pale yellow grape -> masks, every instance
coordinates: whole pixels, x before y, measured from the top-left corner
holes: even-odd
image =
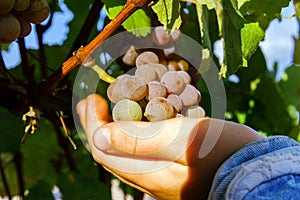
[[[147,85],[145,81],[140,78],[136,76],[129,76],[122,79],[122,81],[121,90],[124,96],[129,99],[136,101],[143,99],[147,94]]]
[[[172,40],[175,41],[176,41],[180,38],[181,32],[179,29],[176,29],[176,31],[175,29],[171,35]]]
[[[115,79],[120,80],[124,80],[125,78],[131,76],[128,74],[124,74],[120,75]]]
[[[197,88],[189,84],[188,83],[183,91],[179,96],[181,99],[184,106],[191,106],[197,104],[201,99],[201,95]]]
[[[166,97],[167,95],[167,89],[162,85],[161,84],[159,81],[152,81],[148,83],[148,92],[147,99],[150,100],[156,97]]]
[[[167,66],[169,71],[176,71],[181,70],[178,65],[178,62],[174,60],[171,60],[169,61]]]
[[[201,118],[205,117],[205,110],[200,106],[192,106],[188,108],[185,114],[185,116],[195,118]]]
[[[112,103],[116,103],[120,101],[121,100],[126,98],[123,94],[121,88],[122,82],[120,80],[116,80],[116,81],[110,84],[107,90],[107,95],[109,99]]]
[[[151,34],[153,42],[157,45],[159,46],[163,46],[167,44],[168,44],[171,39],[171,37],[167,30],[165,30],[163,26],[158,26],[154,28]]]
[[[159,63],[159,59],[157,55],[154,53],[150,51],[146,51],[142,53],[136,58],[136,66],[139,67],[139,66],[151,63]]]
[[[134,46],[130,46],[128,50],[126,52],[122,58],[123,63],[130,66],[134,66],[136,61],[136,57],[137,58],[139,54],[136,51]]]
[[[148,64],[144,65],[143,65],[136,68],[135,75],[136,76],[142,79],[147,83],[151,82],[152,81],[156,80],[156,73],[154,69],[151,65],[146,65]]]
[[[157,63],[152,63],[148,64],[148,65],[152,66],[155,71],[157,76],[157,80],[161,80],[162,76],[166,73],[168,72],[168,70],[164,65]]]
[[[124,99],[120,101],[113,107],[112,116],[114,121],[140,121],[142,118],[142,110],[140,106],[137,102],[128,99]]]
[[[145,109],[145,113],[144,114],[150,122],[155,121],[159,121],[168,119],[173,118],[176,114],[172,105],[166,98],[162,97],[157,97],[149,101]]]
[[[184,60],[180,60],[178,63],[179,68],[183,71],[188,71],[189,69],[189,64]]]
[[[0,15],[4,15],[10,12],[14,6],[15,2],[15,0],[0,0]]]
[[[166,87],[169,93],[174,94],[180,94],[184,89],[186,85],[184,82],[183,78],[176,72],[178,71],[169,71],[163,75],[161,79],[161,84]]]
[[[183,105],[181,99],[178,95],[174,94],[169,94],[171,95],[168,95],[167,99],[173,106],[177,112],[180,112],[182,109]]]
[[[163,49],[163,52],[166,58],[170,59],[174,54],[176,49],[175,46],[173,46]]]
[[[19,22],[16,17],[12,14],[8,13],[10,14],[2,15],[0,15],[0,44],[3,43],[9,43],[15,40],[19,35],[21,31],[21,26]]]
[[[178,71],[177,73],[183,78],[184,82],[184,83],[189,84],[191,83],[191,76],[185,71]]]

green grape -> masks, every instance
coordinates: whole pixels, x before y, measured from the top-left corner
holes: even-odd
[[[192,106],[188,108],[185,114],[185,116],[190,117],[197,118],[201,118],[205,117],[205,110],[200,106]]]
[[[14,6],[15,4],[15,0],[0,0],[0,15],[4,15],[10,12]]]
[[[16,0],[13,8],[15,11],[22,11],[28,8],[30,4],[30,1],[28,0]]]
[[[14,15],[9,13],[9,14],[4,15],[0,15],[0,44],[3,43],[9,43],[13,41],[19,36],[21,31],[21,27],[20,23]]]
[[[140,106],[137,102],[127,99],[122,99],[124,100],[120,100],[113,108],[112,115],[114,121],[140,121],[142,118],[142,110]]]

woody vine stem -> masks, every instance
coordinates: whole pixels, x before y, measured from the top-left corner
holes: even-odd
[[[71,72],[79,66],[83,64],[85,60],[88,60],[88,58],[96,49],[98,47],[110,36],[114,33],[123,22],[133,13],[138,9],[148,4],[150,0],[127,0],[125,5],[115,18],[108,24],[103,29],[89,44],[84,47],[80,47],[78,50],[73,53],[73,55],[62,64],[62,67],[55,72],[48,78],[44,81],[39,84],[37,88],[33,93],[34,96],[41,93],[45,94],[51,91],[52,87]]]

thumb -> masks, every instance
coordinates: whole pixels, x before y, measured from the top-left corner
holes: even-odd
[[[97,94],[91,94],[84,100],[82,100],[78,103],[76,108],[78,113],[81,124],[85,131],[86,132],[88,141],[90,146],[92,145],[91,138],[92,133],[94,133],[97,128],[108,123],[110,119],[108,112],[108,105],[106,100],[101,96]]]
[[[199,122],[206,119],[180,117],[158,122],[122,121],[111,123],[99,127],[94,133],[92,137],[93,146],[96,148],[95,151],[99,151],[114,156],[128,156],[137,159],[161,159],[167,161],[176,161],[182,164],[186,163],[185,153],[199,130]]]

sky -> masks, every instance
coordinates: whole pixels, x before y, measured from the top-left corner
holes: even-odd
[[[271,70],[275,62],[279,63],[278,64],[280,74],[278,76],[283,72],[285,68],[291,65],[293,60],[294,44],[294,38],[299,36],[299,27],[295,18],[296,17],[291,17],[295,12],[292,2],[289,7],[282,9],[282,20],[280,21],[276,19],[272,21],[266,31],[266,35],[264,41],[261,42],[260,45],[264,54],[266,58],[268,68]],[[56,12],[53,17],[54,22],[52,26],[48,29],[44,36],[44,40],[46,44],[53,45],[61,45],[66,38],[69,30],[66,24],[71,21],[73,17],[72,13],[63,2],[63,0],[59,0],[61,9],[61,12]],[[20,63],[20,56],[18,50],[18,44],[14,41],[10,46],[9,51],[4,51],[3,56],[6,64],[8,68],[12,68]],[[38,45],[36,36],[35,31],[32,31],[30,35],[25,38],[27,48],[37,49]],[[223,54],[221,43],[219,40],[215,44],[216,49],[215,54],[221,58]],[[103,20],[99,20],[97,26],[100,31],[103,27]],[[101,11],[101,17],[104,18],[105,17],[105,13]],[[46,21],[43,23],[47,23],[47,19]]]

